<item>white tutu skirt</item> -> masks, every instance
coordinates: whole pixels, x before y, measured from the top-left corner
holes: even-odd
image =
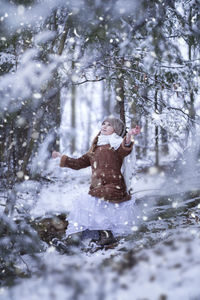
[[[133,232],[132,229],[135,224],[136,218],[134,212],[134,206],[135,200],[133,199],[117,204],[113,203],[87,195],[83,195],[75,199],[72,204],[67,220],[69,223],[68,227],[66,231],[66,237],[74,233],[83,231],[88,230],[111,230],[115,236],[121,235],[120,236],[129,234],[129,233]]]

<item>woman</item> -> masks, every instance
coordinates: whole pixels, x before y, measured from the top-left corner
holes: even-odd
[[[124,139],[125,130],[125,126],[121,119],[111,116],[105,118],[101,126],[101,130],[95,138],[89,151],[79,158],[72,158],[54,151],[52,154],[52,158],[61,157],[60,163],[60,167],[67,167],[77,170],[91,166],[92,170],[91,184],[89,191],[89,195],[85,195],[77,198],[71,211],[68,218],[69,225],[66,232],[67,236],[73,233],[83,231],[87,229],[92,230],[98,230],[99,234],[99,239],[95,241],[98,245],[102,246],[114,243],[116,240],[113,235],[123,235],[131,232],[131,228],[134,224],[134,201],[128,193],[123,175],[121,169],[124,158],[131,153],[134,142],[131,137],[141,132],[139,126],[129,130]]]

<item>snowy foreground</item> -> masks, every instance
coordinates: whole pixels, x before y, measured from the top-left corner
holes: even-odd
[[[36,273],[31,279],[24,280],[14,287],[7,289],[1,288],[1,299],[89,299],[192,299],[199,299],[200,295],[199,279],[200,273],[200,257],[199,255],[200,243],[199,237],[196,236],[195,230],[192,231],[186,230],[173,235],[165,240],[165,242],[160,242],[155,246],[134,252],[134,243],[124,243],[114,250],[100,251],[93,254],[86,254],[78,252],[72,256],[61,255],[55,251],[53,247],[48,249],[45,253],[41,254],[43,259],[45,269],[40,273],[37,269],[33,267]]]
[[[182,201],[181,196],[177,199],[168,199],[168,202],[159,203],[155,201],[153,194],[157,189],[157,195],[164,179],[159,173],[151,176],[141,175],[137,178],[136,199],[136,214],[137,224],[133,229],[133,233],[120,241],[119,245],[115,249],[101,250],[94,253],[83,252],[79,247],[74,247],[72,254],[61,254],[52,246],[46,246],[46,251],[38,255],[42,260],[42,265],[32,261],[28,255],[24,255],[19,267],[24,268],[28,267],[32,274],[29,279],[20,279],[15,286],[0,288],[0,299],[29,300],[70,299],[135,299],[139,300],[156,299],[162,300],[167,299],[200,299],[200,287],[199,283],[200,273],[200,243],[199,220],[200,216],[198,198]],[[54,176],[54,183],[38,186],[40,192],[30,198],[34,184],[28,181],[24,185],[22,190],[27,187],[29,191],[29,195],[22,193],[17,204],[25,207],[30,210],[33,217],[41,216],[53,212],[68,212],[74,197],[87,192],[89,181],[89,170],[74,171],[55,168]],[[151,194],[141,190],[153,188]]]

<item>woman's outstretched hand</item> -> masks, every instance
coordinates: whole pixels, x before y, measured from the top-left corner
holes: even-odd
[[[131,135],[135,135],[140,134],[141,130],[139,126],[137,124],[136,127],[129,130],[128,134]]]
[[[61,157],[61,156],[60,152],[54,151],[52,153],[52,158],[54,158]]]
[[[132,136],[135,135],[140,134],[141,130],[141,128],[137,125],[136,124],[135,128],[130,129],[126,135],[126,142],[127,144],[130,143],[131,139]]]

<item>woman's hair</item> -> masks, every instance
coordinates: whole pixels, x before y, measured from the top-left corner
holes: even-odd
[[[108,122],[111,124],[114,129],[115,133],[122,137],[124,137],[125,133],[125,126],[124,122],[120,119],[116,117],[115,117],[112,115],[110,115],[105,118],[103,122],[107,121]]]
[[[89,150],[88,153],[90,155],[94,154],[95,149],[97,145],[98,139],[99,134],[100,136],[100,131],[93,140],[93,141]]]

